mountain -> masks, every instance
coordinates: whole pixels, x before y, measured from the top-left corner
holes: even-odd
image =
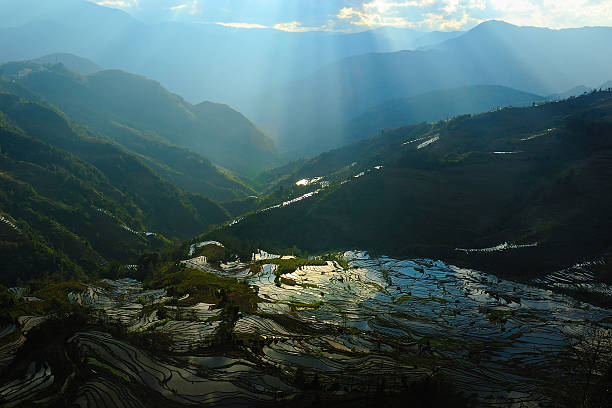
[[[87,58],[106,67],[137,73],[159,81],[167,88],[193,102],[208,100],[226,103],[243,111],[245,107],[262,102],[256,97],[271,87],[302,77],[323,66],[344,57],[371,52],[387,52],[431,46],[460,34],[462,32],[438,32],[430,33],[401,29],[380,29],[351,34],[328,32],[314,32],[296,33],[270,29],[246,30],[212,24],[169,22],[150,24],[139,21],[122,11],[79,0],[60,0],[52,2],[45,0],[2,0],[0,7],[0,61],[29,60],[49,53],[66,52]]]
[[[447,40],[460,36],[464,32],[460,31],[441,31],[421,32],[416,30],[410,29],[391,27],[382,27],[365,31],[358,33],[344,35],[345,39],[350,39],[350,45],[354,42],[362,44],[361,49],[357,49],[349,54],[353,55],[357,55],[372,51],[383,52],[387,52],[411,49],[416,49],[433,47]],[[384,43],[377,46],[373,45],[374,42]],[[341,58],[340,54],[333,59],[335,60]],[[382,45],[387,42],[390,45]]]
[[[612,81],[608,81],[594,88],[589,88],[583,85],[577,86],[567,91],[550,95],[545,98],[551,100],[558,100],[565,99],[571,97],[575,97],[583,94],[588,93],[594,90],[606,90],[612,87]]]
[[[593,90],[583,85],[579,85],[568,90],[564,92],[557,93],[547,96],[546,99],[551,100],[560,100],[581,95],[589,92]]]
[[[97,64],[87,59],[76,56],[72,54],[64,53],[56,53],[54,54],[50,54],[33,60],[33,62],[43,65],[49,64],[53,65],[57,64],[61,64],[71,71],[83,75],[89,75],[103,70],[103,68]]]
[[[0,234],[1,272],[0,281],[13,284],[17,278],[25,280],[46,275],[81,276],[111,261],[134,263],[145,249],[156,250],[170,243],[167,238],[184,239],[206,230],[212,224],[223,222],[227,217],[227,212],[217,204],[199,195],[188,193],[163,180],[138,158],[101,139],[92,136],[66,119],[64,115],[54,109],[7,94],[0,94],[0,184],[0,212],[2,224]]]
[[[597,89],[607,90],[611,88],[612,88],[612,80],[610,80],[599,86]]]
[[[568,89],[588,79],[588,85],[595,86],[609,78],[608,66],[612,63],[612,55],[607,51],[612,40],[612,28],[598,27],[558,30],[529,27],[519,27],[496,21],[491,21],[482,24],[462,35],[428,49],[390,53],[373,53],[349,57],[323,67],[309,76],[281,87],[271,89],[259,97],[267,102],[243,111],[277,141],[280,150],[296,150],[304,147],[310,152],[320,152],[334,147],[333,140],[325,146],[312,141],[318,135],[332,135],[348,121],[373,107],[392,99],[410,97],[437,89],[446,89],[479,84],[499,85],[540,95],[547,95]]]
[[[273,142],[246,118],[228,106],[206,102],[194,106],[178,96],[167,91],[158,83],[140,76],[114,70],[103,71],[87,76],[82,76],[69,71],[62,66],[42,66],[28,65],[33,72],[21,77],[18,73],[24,63],[10,63],[0,67],[9,79],[3,82],[5,89],[27,98],[54,105],[74,120],[87,126],[131,151],[148,158],[148,164],[173,182],[184,188],[207,195],[219,200],[226,200],[252,194],[250,188],[215,167],[208,159],[213,159],[215,163],[232,170],[246,174],[272,166],[277,159]]]
[[[375,134],[383,129],[395,128],[420,122],[433,122],[443,119],[449,119],[463,114],[484,112],[508,106],[525,106],[537,101],[543,101],[544,97],[500,86],[478,85],[474,86],[434,91],[412,97],[391,100],[370,109],[349,122],[344,131],[348,141],[355,141]]]
[[[523,278],[556,270],[586,259],[592,259],[612,250],[612,222],[607,215],[612,192],[612,92],[596,92],[576,98],[524,108],[508,108],[479,115],[467,115],[434,124],[423,123],[388,131],[304,162],[285,177],[282,187],[295,190],[294,197],[313,192],[311,197],[252,214],[224,229],[223,233],[268,249],[299,247],[311,252],[355,248],[396,256],[434,258]],[[296,180],[325,177],[310,186],[298,187]]]
[[[76,24],[87,24],[88,20],[96,19],[99,22],[113,23],[111,22],[126,24],[136,21],[123,12],[110,8],[100,7],[95,3],[83,0],[55,0],[52,2],[41,0],[21,0],[18,2],[11,0],[0,0],[0,7],[3,12],[0,18],[0,27],[4,27],[9,28],[22,26],[33,22],[56,21],[59,19],[65,19],[65,21],[71,21]]]

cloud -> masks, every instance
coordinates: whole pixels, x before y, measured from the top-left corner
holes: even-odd
[[[308,27],[302,26],[301,22],[295,21],[291,21],[293,22],[280,23],[273,25],[272,29],[273,28],[277,30],[291,32],[301,32],[316,31],[320,31],[327,30],[327,27],[324,25],[317,27]]]
[[[466,26],[479,24],[484,21],[471,16],[467,13],[463,12],[460,18],[456,18],[454,17],[450,18],[446,15],[443,14],[427,13],[424,19],[419,23],[421,27],[428,27],[432,29],[444,31],[455,31],[464,29]]]
[[[385,16],[384,13],[368,12],[357,10],[353,8],[342,8],[336,17],[341,20],[346,20],[351,24],[356,26],[373,27],[385,26],[404,27],[411,27],[415,24],[403,17]]]
[[[186,11],[190,15],[195,15],[199,13],[199,0],[194,0],[190,1],[192,2],[179,4],[169,9],[175,12],[181,12]]]
[[[497,18],[519,25],[532,25],[556,28],[579,27],[589,25],[612,25],[612,2],[608,0],[522,0],[508,2],[500,0],[489,0],[489,7],[497,13]]]
[[[319,27],[309,27],[303,26],[301,22],[295,21],[290,22],[278,23],[270,26],[256,23],[236,22],[217,22],[213,24],[215,24],[227,27],[246,29],[273,29],[281,31],[292,32],[299,32],[318,31],[329,30],[327,26],[324,25]]]
[[[432,29],[437,30],[458,30],[482,21],[480,17],[473,15],[474,11],[483,12],[487,7],[486,0],[425,0],[407,1],[373,0],[362,3],[359,7],[343,7],[337,14],[338,19],[352,25],[367,28],[386,26],[406,28]]]
[[[101,5],[123,9],[135,16],[155,21],[176,20],[199,22],[211,22],[220,21],[222,25],[245,29],[266,28],[292,32],[318,31],[358,31],[387,26],[425,30],[463,30],[471,28],[479,22],[494,19],[502,20],[518,25],[532,25],[554,28],[577,27],[588,25],[612,25],[612,0],[268,0],[264,1],[244,0],[88,0]]]
[[[102,1],[98,1],[95,3],[101,6],[111,7],[122,8],[129,8],[135,6],[133,5],[138,5],[138,1],[120,0],[100,0]]]
[[[357,27],[368,28],[384,26],[407,27],[423,29],[446,30],[467,29],[484,20],[497,19],[520,25],[531,25],[555,28],[578,27],[589,25],[612,25],[612,1],[608,0],[447,0],[422,0],[408,1],[386,0],[362,1],[359,5],[341,8],[336,16],[338,20]]]
[[[363,9],[380,13],[388,13],[394,9],[401,8],[406,8],[410,7],[415,8],[421,8],[431,6],[435,4],[435,0],[407,1],[399,2],[395,1],[381,0],[374,0],[362,4]]]
[[[265,29],[269,28],[268,26],[254,23],[236,22],[216,22],[215,24],[227,27],[246,29]]]

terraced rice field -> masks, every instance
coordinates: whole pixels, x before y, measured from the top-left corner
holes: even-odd
[[[275,281],[274,264],[252,273],[246,264],[232,263],[219,268],[194,262],[201,269],[227,277],[236,277],[256,287],[261,300],[255,314],[238,313],[229,319],[218,306],[200,303],[192,307],[166,306],[162,317],[157,307],[170,299],[164,290],[145,290],[140,283],[132,280],[104,281],[104,287],[91,286],[83,292],[69,294],[72,301],[86,306],[93,317],[125,327],[128,333],[164,336],[165,350],[156,352],[93,326],[73,333],[65,340],[66,354],[77,369],[72,373],[57,372],[53,361],[36,360],[0,386],[0,401],[8,406],[49,396],[57,390],[57,383],[73,383],[72,403],[78,406],[120,407],[217,405],[221,406],[284,405],[301,396],[305,388],[336,398],[396,391],[439,373],[450,379],[464,392],[477,395],[482,406],[553,406],[569,384],[580,389],[583,378],[572,357],[587,352],[596,343],[608,347],[598,357],[604,365],[612,358],[612,313],[541,288],[505,281],[478,271],[453,267],[439,261],[423,260],[402,261],[389,258],[372,258],[362,252],[343,253],[351,268],[344,269],[333,260],[322,266],[306,266],[283,277],[280,288]],[[43,321],[25,319],[22,325],[0,330],[0,336],[13,335],[14,341],[0,348],[0,360],[6,367],[26,335],[22,332]],[[217,342],[224,330],[226,344]],[[258,258],[267,259],[275,256],[258,254]]]
[[[541,289],[505,281],[473,270],[455,268],[438,261],[399,261],[387,258],[371,259],[365,253],[347,253],[352,269],[343,270],[336,265],[306,267],[294,274],[295,286],[274,287],[273,275],[265,273],[250,280],[259,287],[259,295],[271,302],[259,305],[262,311],[273,316],[290,315],[289,323],[279,327],[274,318],[245,317],[236,324],[235,330],[278,339],[264,350],[266,360],[274,364],[322,371],[332,381],[346,382],[346,374],[357,388],[372,380],[362,373],[384,378],[389,387],[417,376],[439,371],[447,374],[464,390],[478,394],[482,400],[534,403],[545,402],[556,396],[560,377],[567,374],[563,365],[555,372],[551,363],[565,354],[567,344],[590,330],[592,321],[600,322],[608,339],[610,335],[609,311],[576,302],[569,298]],[[299,327],[309,328],[301,333]]]

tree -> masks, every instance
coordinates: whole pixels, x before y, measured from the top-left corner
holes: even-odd
[[[573,387],[568,388],[568,406],[584,408],[600,408],[612,406],[612,329],[592,323],[587,329],[572,337],[569,348],[569,358],[573,364],[576,375],[572,379]]]

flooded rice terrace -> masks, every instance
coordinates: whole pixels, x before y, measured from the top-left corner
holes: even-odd
[[[152,353],[101,331],[84,331],[74,334],[68,341],[98,374],[107,366],[113,375],[94,375],[77,390],[75,404],[82,406],[148,406],[152,394],[166,406],[214,403],[222,406],[282,404],[301,395],[303,388],[315,389],[338,398],[382,392],[392,392],[433,375],[444,375],[466,394],[476,394],[481,405],[517,407],[555,406],[570,393],[582,395],[587,388],[587,377],[601,374],[598,370],[610,362],[612,320],[610,311],[585,304],[542,288],[510,282],[478,271],[453,267],[439,261],[422,260],[402,261],[384,257],[372,258],[360,251],[343,254],[350,267],[345,269],[333,260],[322,266],[306,266],[275,281],[275,264],[264,265],[261,271],[253,272],[243,264],[235,263],[216,268],[199,258],[188,260],[189,267],[245,280],[258,289],[257,313],[236,315],[229,330],[242,346],[223,349],[207,347],[224,322],[214,305],[202,304],[173,310],[180,313],[160,317],[156,311],[144,313],[147,303],[155,304],[168,299],[164,290],[146,291],[139,282],[129,280],[107,281],[104,288],[92,286],[82,293],[72,293],[70,299],[126,326],[130,332],[150,331],[167,334],[172,340],[167,353]],[[45,361],[36,361],[25,378],[0,386],[0,394],[5,402],[20,403],[45,391],[54,375]],[[11,348],[0,349],[4,363]],[[258,259],[272,256],[260,252]]]
[[[568,352],[567,345],[580,340],[588,343],[593,332],[610,342],[611,311],[590,306],[536,287],[505,281],[481,272],[453,267],[439,261],[400,261],[388,258],[371,258],[364,252],[345,253],[352,268],[347,270],[330,265],[326,267],[308,266],[292,275],[296,285],[277,287],[269,270],[251,279],[251,283],[258,286],[260,296],[271,302],[260,304],[260,310],[271,315],[290,314],[312,332],[302,333],[282,328],[272,320],[247,315],[236,323],[235,331],[253,332],[280,340],[264,348],[265,359],[275,364],[314,370],[331,381],[340,381],[349,393],[352,386],[376,385],[382,379],[387,387],[394,387],[423,375],[438,372],[446,374],[455,381],[459,389],[478,395],[482,401],[527,403],[548,401],[559,394],[559,387],[568,373],[563,362]],[[340,328],[339,334],[326,334],[328,327]],[[598,322],[605,329],[593,330],[592,321]]]

